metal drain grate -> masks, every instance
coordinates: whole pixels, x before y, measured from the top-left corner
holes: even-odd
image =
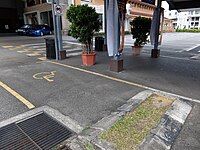
[[[18,123],[12,124],[9,125],[2,128],[0,128],[0,150],[6,150],[10,149],[15,150],[29,150],[33,149],[33,150],[37,149],[48,150],[52,148],[67,139],[73,135],[72,131],[66,128],[62,125],[55,121],[47,115],[43,113],[40,114],[33,117]]]

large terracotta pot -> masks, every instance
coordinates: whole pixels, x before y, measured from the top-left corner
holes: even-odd
[[[137,56],[140,55],[141,51],[143,47],[144,46],[132,46],[133,54],[133,55]]]
[[[83,65],[88,66],[94,65],[95,64],[95,60],[96,52],[92,52],[94,53],[88,54],[82,53],[82,59]]]

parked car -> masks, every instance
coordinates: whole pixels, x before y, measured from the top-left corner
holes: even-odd
[[[46,35],[50,35],[52,33],[51,28],[47,25],[38,25],[36,26],[35,26],[31,29],[28,31],[28,35],[41,36]]]
[[[26,24],[24,25],[18,29],[16,31],[17,34],[20,35],[27,35],[28,31],[31,29],[32,29],[33,26],[30,24]]]

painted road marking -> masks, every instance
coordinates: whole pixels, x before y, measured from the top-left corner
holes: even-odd
[[[59,63],[58,62],[50,61],[45,61],[49,63],[54,64],[68,68],[76,70],[90,74],[105,78],[115,81],[126,84],[134,86],[145,89],[150,90],[156,92],[160,92],[160,93],[176,97],[184,99],[190,101],[198,103],[200,103],[200,100],[191,98],[190,97],[186,97],[181,95],[176,94],[167,92],[160,90],[150,87],[136,83],[128,81],[122,79],[114,78],[116,77],[111,77],[106,75],[91,71],[83,69],[68,65]]]
[[[66,41],[62,42],[65,43],[76,45],[83,45],[80,43],[72,42]]]
[[[38,58],[38,60],[44,61],[47,60],[46,57],[42,57]]]
[[[14,46],[1,46],[4,48],[12,48]]]
[[[35,108],[35,106],[33,104],[23,97],[18,93],[12,89],[2,82],[0,80],[0,86],[2,87],[11,94],[15,97],[30,109]]]
[[[195,46],[185,50],[186,51],[188,52],[200,46],[200,44],[199,44]]]
[[[22,46],[15,46],[14,48],[10,48],[10,50],[16,50],[24,47]]]
[[[45,48],[42,48],[38,49],[35,50],[39,51],[45,51],[47,49]]]
[[[31,57],[35,56],[39,56],[43,55],[38,52],[34,52],[30,54],[26,54],[26,55]]]
[[[51,79],[55,77],[55,75],[56,71],[52,71],[50,72],[42,72],[34,74],[33,77],[35,79],[40,80],[44,79],[48,81],[48,82],[52,82],[55,80]]]
[[[35,49],[40,48],[45,48],[47,46],[45,45],[42,45],[38,46],[33,46],[31,47]]]
[[[30,52],[31,51],[35,49],[27,48],[29,49],[25,49],[17,51],[17,52],[22,53]]]
[[[44,43],[37,43],[33,44],[28,44],[20,45],[24,47],[29,46],[40,45],[44,45]]]

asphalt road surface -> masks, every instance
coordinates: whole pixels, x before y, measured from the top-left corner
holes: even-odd
[[[47,105],[55,109],[77,121],[81,126],[86,127],[94,123],[111,112],[114,111],[126,101],[139,92],[145,90],[145,88],[129,85],[121,82],[117,82],[113,79],[122,79],[130,82],[160,90],[196,99],[200,99],[200,58],[199,60],[200,49],[199,44],[200,34],[196,33],[165,33],[163,36],[163,43],[160,48],[161,50],[161,57],[157,59],[150,58],[150,52],[153,47],[149,44],[145,46],[141,56],[137,57],[132,56],[131,46],[133,42],[130,36],[126,36],[124,53],[122,57],[124,58],[124,71],[120,73],[114,73],[109,70],[109,58],[106,52],[99,52],[97,56],[97,64],[91,67],[86,67],[81,65],[80,44],[72,38],[68,37],[63,37],[63,44],[66,50],[71,53],[68,59],[53,63],[55,61],[40,61],[45,59],[45,37],[32,37],[12,35],[8,36],[5,35],[0,37],[0,96],[0,121],[4,120],[21,113],[29,110],[27,102],[21,102],[22,98],[16,98],[16,93],[27,100],[36,107]],[[100,76],[84,71],[77,70],[77,68],[93,71],[105,76]],[[75,69],[69,66],[77,67]],[[10,88],[5,88],[5,85]],[[105,78],[110,77],[111,79]]]

